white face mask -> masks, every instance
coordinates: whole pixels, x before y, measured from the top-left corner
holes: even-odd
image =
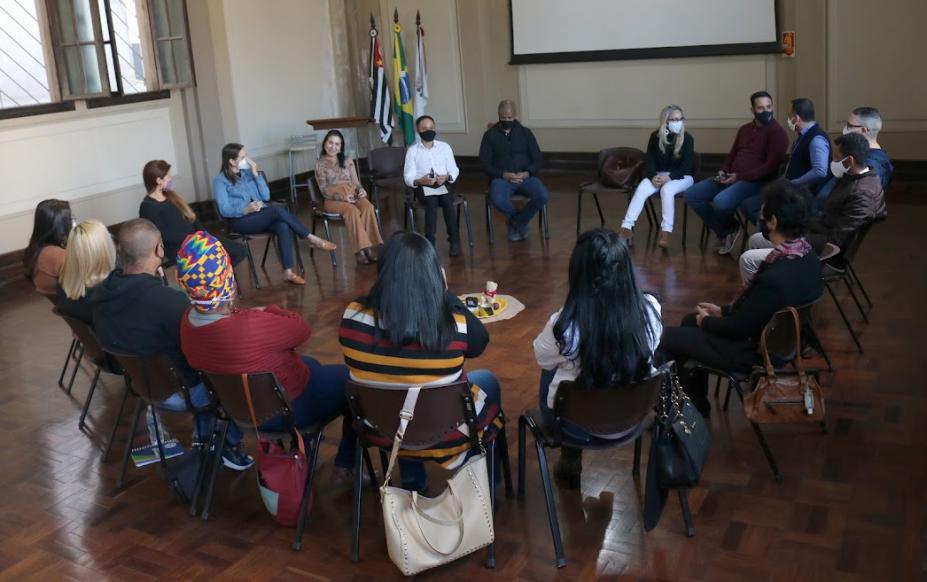
[[[677,121],[668,121],[667,126],[670,132],[676,134],[680,134],[683,130],[684,125],[683,121],[679,120]]]
[[[238,162],[238,166],[239,170],[246,170],[250,168],[250,165],[246,157]]]
[[[844,167],[843,162],[847,159],[846,157],[841,160],[837,161],[832,161],[830,165],[830,169],[835,178],[839,179],[843,177],[847,172],[847,168]]]

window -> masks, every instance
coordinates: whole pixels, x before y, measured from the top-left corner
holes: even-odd
[[[29,114],[18,110],[43,105],[59,107],[62,101],[88,100],[88,107],[106,105],[129,96],[134,100],[165,96],[168,89],[194,86],[194,75],[190,48],[185,0],[0,0],[0,118],[5,110],[16,109],[18,114]]]

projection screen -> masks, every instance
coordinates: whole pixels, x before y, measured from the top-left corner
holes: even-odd
[[[780,52],[776,0],[510,0],[512,32],[512,64],[542,63],[766,53]]]

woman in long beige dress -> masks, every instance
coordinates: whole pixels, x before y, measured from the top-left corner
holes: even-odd
[[[315,175],[323,197],[325,211],[342,214],[352,241],[353,248],[359,264],[370,264],[376,261],[376,252],[375,248],[383,244],[376,217],[375,209],[359,180],[354,160],[344,157],[344,138],[338,130],[330,130],[323,141],[323,152],[316,164]]]

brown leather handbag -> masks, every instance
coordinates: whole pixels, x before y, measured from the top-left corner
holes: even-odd
[[[764,330],[761,339],[761,350],[765,359],[766,374],[760,377],[753,392],[745,396],[743,403],[745,414],[750,421],[758,423],[781,423],[822,422],[825,416],[825,402],[817,377],[805,371],[800,354],[800,322],[797,310],[789,306],[795,324],[796,346],[798,346],[794,360],[795,371],[776,371],[772,365],[767,345],[767,334],[770,328],[769,323]]]
[[[612,153],[607,156],[600,169],[599,176],[600,181],[606,186],[614,188],[630,189],[636,186],[641,179],[643,173],[644,161],[637,156],[634,156],[627,153]]]

